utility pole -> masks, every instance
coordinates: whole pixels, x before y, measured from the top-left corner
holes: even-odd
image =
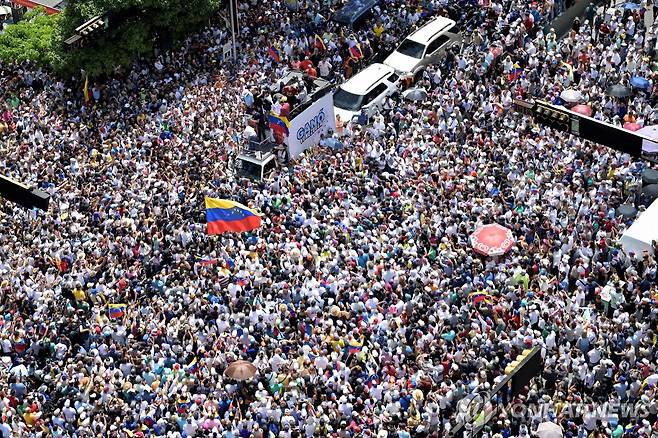
[[[239,31],[238,13],[237,0],[229,0],[229,17],[231,30],[232,46],[232,53],[233,61],[235,62],[237,58],[237,51],[236,38]]]

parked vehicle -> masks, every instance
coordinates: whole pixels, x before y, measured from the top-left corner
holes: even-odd
[[[340,116],[341,120],[348,121],[364,112],[368,117],[373,115],[383,104],[386,97],[394,93],[399,90],[399,76],[392,67],[382,64],[372,64],[338,87],[333,97],[334,103],[334,113]]]
[[[416,76],[429,65],[437,62],[444,56],[447,49],[461,44],[462,38],[458,31],[455,21],[444,17],[437,17],[424,25],[410,35],[385,59],[384,63],[402,74],[412,74]]]

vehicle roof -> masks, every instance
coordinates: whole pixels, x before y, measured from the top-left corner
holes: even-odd
[[[380,0],[351,0],[333,15],[332,20],[345,25],[350,25],[364,14],[368,12],[373,8],[380,3]]]
[[[260,159],[247,155],[243,154],[238,154],[237,159],[253,163],[258,165],[263,166],[267,165],[270,161],[274,160],[275,158],[274,154],[268,153],[270,154],[265,155],[264,158]]]
[[[456,25],[456,21],[443,17],[437,17],[420,28],[407,37],[410,40],[424,44],[427,44],[436,34],[447,30]]]
[[[389,75],[395,72],[394,68],[383,64],[377,63],[369,66],[365,69],[361,71],[340,86],[344,90],[353,94],[364,95]]]

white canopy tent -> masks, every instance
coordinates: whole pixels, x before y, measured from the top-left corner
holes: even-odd
[[[656,200],[643,212],[637,218],[634,222],[622,235],[620,242],[626,253],[634,252],[637,256],[641,256],[645,249],[652,253],[652,241],[658,240],[658,200]]]

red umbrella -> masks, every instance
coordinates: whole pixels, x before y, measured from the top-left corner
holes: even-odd
[[[625,124],[624,122],[623,128],[632,131],[636,131],[642,128],[642,126],[636,123],[632,122],[626,122]]]
[[[512,231],[498,224],[489,224],[479,227],[470,237],[471,243],[475,251],[486,256],[495,256],[504,254],[514,245],[515,241]]]
[[[592,116],[593,111],[591,107],[587,105],[581,104],[577,104],[579,105],[574,106],[571,110],[577,113],[587,116]]]

